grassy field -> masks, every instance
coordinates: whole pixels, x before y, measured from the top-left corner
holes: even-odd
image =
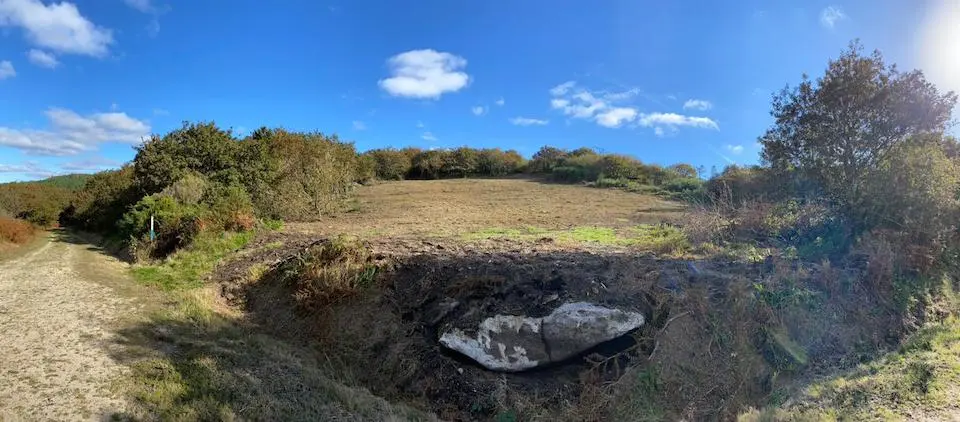
[[[486,230],[520,229],[565,230],[581,227],[597,227],[621,229],[679,219],[684,205],[655,197],[608,189],[601,189],[559,184],[542,183],[535,180],[518,178],[514,179],[463,179],[389,182],[360,188],[349,202],[344,213],[312,223],[288,224],[288,231],[315,234],[339,234],[344,233],[367,236],[454,236]]]

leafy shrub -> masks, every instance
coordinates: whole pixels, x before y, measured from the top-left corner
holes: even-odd
[[[375,163],[375,175],[377,179],[384,180],[402,180],[410,172],[412,164],[411,159],[413,158],[407,152],[389,148],[385,149],[379,149],[368,151],[364,155],[371,157]]]
[[[954,229],[960,212],[960,203],[957,196],[960,185],[960,167],[957,162],[947,157],[939,143],[920,139],[893,147],[874,172],[867,186],[867,194],[858,202],[851,205],[851,213],[867,228],[885,228],[905,231],[917,243],[928,243],[938,239]]]
[[[71,191],[52,185],[39,182],[21,182],[0,185],[0,208],[17,218],[28,221],[38,226],[47,227],[58,222],[60,213],[68,204],[73,195]]]
[[[214,185],[204,198],[204,204],[207,208],[202,214],[204,224],[218,231],[222,230],[239,232],[252,229],[256,223],[252,202],[249,195],[242,187],[234,185],[230,186]]]
[[[221,130],[214,122],[192,123],[185,122],[182,127],[161,137],[155,136],[137,148],[137,154],[133,162],[135,179],[138,186],[144,194],[157,193],[184,177],[188,171],[198,172],[212,181],[228,184],[241,181],[242,170],[238,165],[240,146],[229,130]]]
[[[642,176],[642,164],[634,158],[623,155],[612,154],[602,155],[600,162],[600,170],[606,177],[624,179],[640,179]]]
[[[201,229],[200,218],[200,211],[198,207],[179,203],[171,196],[159,194],[153,194],[145,197],[139,201],[126,213],[118,224],[121,234],[130,241],[132,255],[138,259],[142,259],[150,257],[162,257],[190,244]],[[156,237],[154,241],[150,243],[148,235],[150,228],[151,217],[153,217]]]
[[[204,197],[208,187],[208,183],[202,175],[194,172],[188,172],[186,175],[163,190],[161,194],[171,197],[179,203],[186,205],[197,205]]]
[[[449,152],[442,150],[430,150],[423,151],[413,157],[410,176],[414,178],[425,179],[438,179],[442,176],[444,167],[448,159]]]
[[[367,184],[376,179],[376,170],[377,164],[374,158],[366,154],[361,154],[357,159],[357,167],[355,181],[361,184]]]
[[[566,152],[558,148],[548,146],[544,146],[534,154],[530,162],[528,163],[527,170],[532,173],[551,173],[555,167],[559,167],[567,156]]]
[[[23,220],[0,216],[0,241],[10,242],[20,244],[25,243],[33,237],[35,230],[31,224]]]
[[[521,171],[525,163],[523,157],[517,152],[513,150],[503,151],[498,148],[493,149],[481,149],[478,153],[475,174],[485,176],[500,176],[515,173]]]

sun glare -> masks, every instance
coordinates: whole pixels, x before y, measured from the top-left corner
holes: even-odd
[[[960,2],[953,0],[942,0],[930,9],[924,23],[921,27],[924,28],[919,38],[920,64],[926,75],[941,88],[960,92]]]

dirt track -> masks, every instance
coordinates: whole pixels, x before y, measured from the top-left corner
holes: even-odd
[[[0,420],[103,420],[126,409],[124,401],[112,386],[125,369],[112,358],[113,329],[122,319],[139,313],[140,304],[121,296],[115,289],[103,284],[106,279],[123,277],[122,265],[103,254],[94,252],[89,245],[67,242],[52,234],[51,240],[36,250],[10,261],[0,262]]]

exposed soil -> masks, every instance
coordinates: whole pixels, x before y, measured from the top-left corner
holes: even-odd
[[[111,385],[126,369],[111,358],[111,347],[115,346],[113,329],[122,321],[141,312],[144,305],[121,295],[109,285],[112,277],[119,277],[113,267],[122,265],[106,256],[90,250],[91,246],[71,242],[59,235],[50,235],[54,239],[23,256],[0,263],[0,382],[0,420],[101,420],[115,413],[125,411],[127,404]]]

